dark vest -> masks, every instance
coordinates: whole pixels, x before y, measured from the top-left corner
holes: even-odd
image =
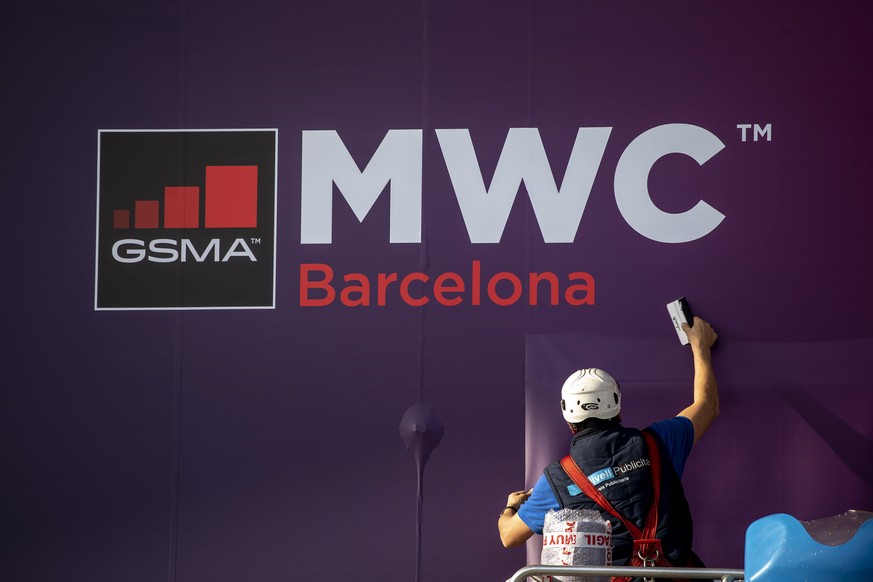
[[[589,427],[576,434],[572,440],[570,454],[577,464],[618,512],[641,528],[653,498],[649,460],[644,441],[639,430],[621,427],[613,428]],[[656,436],[662,459],[661,478],[661,495],[659,507],[657,535],[667,556],[674,565],[686,566],[691,558],[692,532],[692,519],[681,483],[660,439]],[[633,540],[626,527],[617,519],[603,510],[577,488],[557,461],[544,469],[545,476],[562,508],[598,510],[612,525],[613,565],[625,565],[630,557]]]

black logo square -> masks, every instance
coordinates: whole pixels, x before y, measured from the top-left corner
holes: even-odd
[[[95,310],[126,309],[238,309],[275,307],[276,177],[277,129],[245,130],[99,130],[98,135],[98,199]]]

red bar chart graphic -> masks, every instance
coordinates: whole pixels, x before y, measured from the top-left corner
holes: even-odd
[[[130,210],[113,210],[113,229],[130,229]]]
[[[257,228],[257,196],[258,166],[205,166],[204,228]],[[200,228],[201,186],[165,186],[163,200],[163,229]],[[135,200],[133,211],[133,229],[160,229],[161,200]],[[112,217],[113,229],[131,229],[131,213],[129,209],[114,209]]]
[[[136,200],[134,207],[134,228],[139,229],[154,229],[159,228],[159,200]]]
[[[200,188],[196,186],[175,187],[167,186],[164,190],[164,228],[199,228],[199,204]]]
[[[206,166],[206,197],[205,228],[249,227],[253,228],[257,226],[257,166]]]

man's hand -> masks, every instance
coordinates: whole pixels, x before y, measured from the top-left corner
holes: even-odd
[[[498,522],[498,528],[501,541],[506,548],[520,546],[535,533],[518,517],[517,512],[518,508],[530,497],[532,490],[523,490],[510,493],[507,499],[507,508],[512,507],[517,511],[511,511],[505,508],[501,513]]]
[[[682,323],[682,327],[688,337],[692,350],[710,349],[717,339],[717,334],[708,322],[700,318],[695,316],[693,321],[694,325],[690,326],[686,323]]]
[[[710,324],[699,317],[694,317],[693,327],[683,323],[683,329],[688,336],[693,355],[694,367],[694,382],[693,403],[678,414],[687,418],[692,422],[694,429],[694,442],[696,443],[709,428],[719,413],[719,401],[718,388],[711,361],[710,350],[718,336]]]
[[[513,507],[517,511],[520,507],[528,498],[532,492],[532,489],[525,491],[517,491],[509,494],[507,501],[507,507]]]

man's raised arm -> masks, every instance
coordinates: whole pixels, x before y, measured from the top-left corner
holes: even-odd
[[[693,327],[683,323],[683,328],[687,335],[693,353],[694,371],[694,380],[693,403],[677,415],[685,417],[691,421],[694,428],[694,442],[696,443],[709,428],[719,413],[719,402],[718,387],[711,361],[711,348],[718,336],[709,323],[698,317],[694,317]]]
[[[499,534],[504,547],[510,548],[518,546],[522,544],[535,533],[518,517],[517,513],[521,505],[530,497],[532,490],[512,492],[508,497],[506,507],[500,514],[498,525]]]

